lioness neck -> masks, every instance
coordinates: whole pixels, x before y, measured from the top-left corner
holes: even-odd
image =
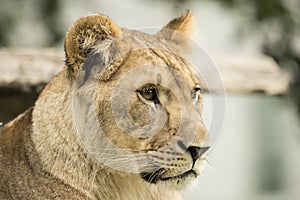
[[[138,174],[127,174],[110,169],[102,165],[89,155],[82,146],[77,137],[73,120],[72,107],[72,86],[68,78],[67,70],[63,70],[46,87],[41,94],[35,105],[33,113],[33,129],[32,138],[37,150],[40,155],[41,161],[45,169],[53,175],[81,192],[91,199],[167,199],[171,198],[174,199],[175,193],[164,193],[160,188],[155,185],[147,183],[140,179]]]

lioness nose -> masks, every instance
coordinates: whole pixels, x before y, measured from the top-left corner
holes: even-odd
[[[187,151],[190,152],[192,158],[194,162],[204,154],[210,147],[209,146],[203,147],[192,146],[188,147]]]

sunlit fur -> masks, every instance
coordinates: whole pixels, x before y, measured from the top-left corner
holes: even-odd
[[[199,175],[204,158],[198,158],[194,165],[191,155],[188,151],[182,151],[178,142],[185,139],[176,134],[180,126],[189,127],[189,123],[181,124],[180,108],[182,103],[170,89],[158,84],[157,88],[161,109],[165,110],[168,115],[167,122],[158,133],[149,137],[141,138],[134,137],[124,133],[115,123],[111,109],[111,95],[119,80],[131,70],[145,64],[161,65],[168,66],[167,72],[172,74],[175,70],[186,82],[189,94],[199,83],[192,72],[190,64],[178,54],[179,50],[187,48],[182,37],[179,41],[177,35],[164,30],[169,29],[177,32],[187,37],[191,35],[192,13],[189,11],[180,17],[173,20],[161,31],[156,35],[150,35],[117,27],[109,18],[103,15],[93,15],[80,18],[67,32],[65,41],[66,67],[48,84],[40,95],[33,108],[5,126],[1,131],[0,136],[0,199],[107,199],[116,200],[139,199],[181,199],[180,192]],[[91,109],[84,110],[82,115],[88,122],[93,115],[97,116],[97,121],[110,141],[120,148],[137,157],[124,156],[118,157],[115,150],[99,145],[94,149],[90,149],[81,142],[76,128],[72,106],[73,96],[77,93],[82,94],[95,106],[95,110]],[[203,147],[207,140],[207,132],[201,120],[202,101],[201,94],[197,93],[197,103],[187,103],[186,107],[197,114],[198,118],[191,118],[190,123],[196,122],[197,126],[193,139],[187,146]],[[149,109],[158,109],[150,103],[146,104],[136,93],[130,94],[129,112],[133,120],[138,124],[143,126],[150,123]],[[99,152],[109,157],[107,162],[123,167],[123,171],[112,168],[101,162],[93,156]],[[89,72],[88,76],[97,79],[96,87],[83,84],[86,76],[80,77],[81,72],[87,73],[86,68]],[[91,68],[96,65],[105,67],[105,71],[100,75]],[[136,173],[128,173],[130,163],[134,163],[138,170]],[[86,131],[87,137],[92,138],[88,142],[93,143],[93,132]],[[170,77],[158,76],[157,83],[164,81]],[[181,176],[193,168],[194,172],[189,175]],[[145,180],[144,175],[157,181]],[[160,169],[159,174],[153,172]],[[89,130],[94,127],[85,127]]]

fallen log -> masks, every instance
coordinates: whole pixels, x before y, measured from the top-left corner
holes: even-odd
[[[24,92],[34,89],[39,90],[52,79],[54,75],[60,71],[64,65],[64,54],[62,49],[52,49],[47,48],[43,49],[0,49],[0,91],[17,90]],[[212,57],[215,61],[224,84],[225,90],[228,93],[251,93],[259,91],[271,95],[282,95],[287,94],[289,87],[289,80],[287,76],[271,58],[264,56],[253,57],[223,56],[221,57]]]

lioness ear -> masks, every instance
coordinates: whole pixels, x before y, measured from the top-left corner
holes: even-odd
[[[171,31],[175,31],[187,37],[195,37],[196,34],[195,29],[195,22],[193,14],[191,10],[187,10],[184,14],[179,17],[172,20],[163,27],[161,31],[156,34],[158,35],[171,37],[168,39],[172,39],[173,34],[171,34]]]
[[[96,15],[92,15],[83,17],[77,20],[69,29],[66,34],[64,48],[65,46],[66,63],[68,67],[69,73],[72,74],[76,73],[84,60],[88,54],[92,50],[98,45],[102,43],[107,40],[111,40],[117,37],[121,34],[121,30],[115,25],[111,19],[103,15],[98,14]]]

